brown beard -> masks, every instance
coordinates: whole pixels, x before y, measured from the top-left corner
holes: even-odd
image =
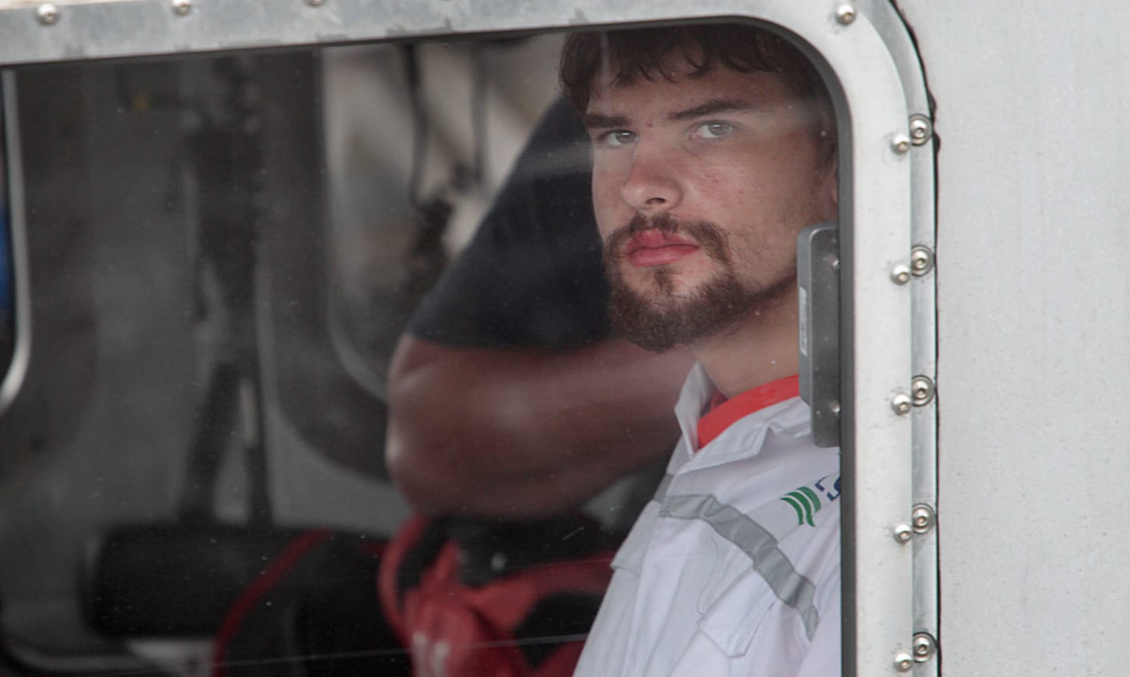
[[[725,233],[711,222],[680,222],[665,213],[650,219],[637,214],[628,225],[613,232],[605,243],[603,259],[605,272],[610,285],[609,315],[614,329],[628,340],[650,351],[663,352],[677,345],[689,345],[703,338],[721,333],[741,319],[777,303],[795,284],[795,274],[764,288],[749,288],[739,280],[734,270]],[[706,254],[720,265],[721,270],[689,295],[675,295],[671,269],[659,265],[653,272],[656,291],[641,293],[629,287],[623,278],[620,268],[624,243],[634,235],[652,228],[693,238]]]

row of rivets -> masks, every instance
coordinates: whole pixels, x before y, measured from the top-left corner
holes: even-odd
[[[912,510],[910,523],[900,523],[894,526],[892,533],[893,538],[900,544],[905,544],[910,542],[914,534],[925,534],[933,528],[936,522],[936,514],[933,508],[926,504],[916,504]]]
[[[916,504],[912,510],[910,524],[900,523],[893,528],[892,535],[897,542],[903,544],[910,542],[914,534],[925,534],[933,528],[936,522],[936,513],[930,505],[924,504]]]
[[[926,115],[916,114],[909,118],[909,133],[898,133],[892,138],[891,145],[894,152],[901,155],[906,153],[914,146],[921,146],[927,143],[933,136],[933,129],[931,120]]]
[[[900,672],[909,672],[913,667],[915,663],[923,663],[933,658],[937,651],[937,643],[933,636],[928,633],[922,632],[913,636],[911,653],[899,652],[894,656],[894,668]],[[913,507],[911,518],[911,524],[897,524],[892,532],[895,540],[901,544],[909,543],[912,539],[914,534],[924,534],[934,527],[936,520],[936,514],[931,506],[924,504],[919,504]]]
[[[899,133],[894,136],[891,142],[892,150],[900,155],[908,152],[912,146],[922,146],[931,138],[933,133],[931,121],[925,115],[916,114],[909,119],[909,134]]]
[[[928,117],[923,115],[913,115],[909,122],[909,134],[899,133],[891,138],[891,149],[898,154],[906,154],[912,146],[924,145],[933,135],[932,123]],[[891,279],[895,284],[906,285],[913,276],[923,276],[933,269],[934,259],[932,251],[923,245],[912,249],[910,265],[898,264],[891,269]],[[916,376],[912,382],[912,397],[900,392],[892,398],[891,406],[898,415],[908,414],[914,406],[922,406],[933,400],[935,389],[932,380],[924,376]],[[936,652],[936,642],[927,632],[914,635],[912,653],[900,652],[895,655],[893,663],[897,672],[910,672],[915,664],[929,660]],[[893,528],[893,537],[900,544],[910,543],[914,534],[925,533],[934,526],[935,514],[930,506],[920,503],[912,509],[911,524],[901,523]],[[841,25],[849,25],[857,19],[857,12],[851,4],[844,4],[837,7],[836,18]]]
[[[45,26],[51,26],[58,22],[60,15],[58,6],[53,3],[43,3],[37,9],[37,19],[39,23]],[[174,13],[179,16],[185,16],[192,12],[192,0],[171,0],[171,6]],[[307,4],[316,7],[323,5],[326,0],[306,0]]]
[[[912,645],[912,653],[900,652],[895,655],[894,662],[895,669],[900,672],[909,672],[913,667],[915,663],[923,663],[929,660],[936,654],[937,648],[936,640],[929,634],[924,632],[915,634]]]
[[[934,255],[931,249],[919,244],[912,249],[910,257],[910,264],[899,263],[892,267],[890,274],[891,280],[898,285],[906,285],[910,280],[912,275],[918,277],[924,276],[934,269]]]
[[[891,405],[896,414],[903,415],[909,414],[913,407],[919,407],[927,405],[934,399],[936,392],[934,381],[925,375],[914,376],[911,385],[911,395],[899,393],[892,397]]]

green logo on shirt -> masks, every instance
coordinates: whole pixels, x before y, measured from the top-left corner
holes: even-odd
[[[790,505],[796,511],[798,519],[798,526],[806,524],[814,528],[813,515],[821,509],[821,502],[816,492],[805,485],[779,499]]]
[[[790,505],[796,512],[798,520],[798,526],[806,525],[814,527],[814,516],[822,507],[821,497],[827,500],[825,506],[834,503],[841,495],[841,480],[838,473],[820,479],[809,486],[803,486],[779,498]]]

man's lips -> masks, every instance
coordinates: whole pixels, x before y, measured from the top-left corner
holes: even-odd
[[[624,256],[632,266],[643,267],[649,267],[663,265],[671,263],[689,255],[700,249],[699,245],[691,239],[653,229],[649,229],[641,232],[631,237],[624,248]]]

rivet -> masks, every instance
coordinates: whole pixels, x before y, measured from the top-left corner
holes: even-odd
[[[192,9],[192,0],[172,0],[172,9],[177,15],[184,16],[190,13]]]
[[[896,264],[891,271],[891,278],[893,282],[900,285],[904,285],[908,283],[911,277],[911,272],[909,267],[904,264]]]
[[[911,146],[911,139],[905,134],[901,134],[901,133],[894,136],[891,141],[891,146],[894,151],[899,154],[904,154],[908,152]]]
[[[917,146],[925,144],[931,138],[933,133],[931,120],[924,115],[916,114],[910,118],[909,122],[910,136],[913,144]]]
[[[37,20],[43,25],[48,26],[57,23],[59,16],[58,9],[56,5],[52,3],[46,3],[39,6],[37,10]]]
[[[838,419],[841,413],[841,405],[837,402],[832,402],[829,406],[831,413]]]
[[[910,654],[903,652],[899,652],[894,659],[894,666],[898,672],[908,672],[913,668],[914,660]]]
[[[920,245],[914,247],[911,251],[910,264],[912,272],[917,276],[921,276],[930,272],[934,266],[934,255],[931,249],[925,246]]]
[[[912,528],[915,533],[922,534],[926,533],[934,526],[935,520],[935,512],[931,506],[924,504],[916,504],[912,510],[911,519]]]
[[[900,415],[904,415],[910,412],[912,406],[912,402],[910,397],[903,393],[899,393],[892,398],[891,405],[895,412]]]
[[[310,6],[319,7],[317,6],[322,6],[325,2],[325,0],[307,0],[307,2]]]
[[[849,25],[856,19],[857,15],[856,10],[852,4],[843,4],[838,7],[836,13],[837,20],[844,25]]]
[[[914,406],[923,406],[932,401],[935,395],[935,386],[933,381],[928,377],[922,375],[913,377],[911,386],[912,398]]]
[[[936,640],[929,634],[924,632],[915,634],[912,645],[912,649],[915,661],[921,663],[927,661],[935,655],[937,648]]]
[[[894,539],[899,543],[904,544],[909,542],[913,535],[913,531],[910,525],[904,523],[900,523],[894,527],[893,534]]]

